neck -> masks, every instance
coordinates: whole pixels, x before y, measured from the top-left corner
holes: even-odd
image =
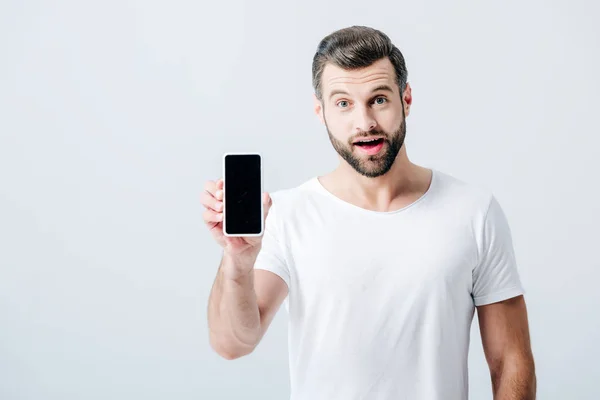
[[[342,159],[338,167],[329,174],[321,178],[321,183],[333,194],[349,202],[370,210],[383,211],[388,211],[402,206],[415,200],[423,194],[429,186],[430,171],[413,163],[407,157],[406,142],[400,150],[392,167],[386,174],[373,178],[366,177],[358,173],[347,163]]]

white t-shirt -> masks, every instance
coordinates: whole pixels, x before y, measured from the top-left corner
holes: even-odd
[[[289,359],[291,400],[393,400],[464,400],[468,398],[468,354],[471,324],[476,306],[492,303],[524,294],[517,269],[509,225],[499,203],[491,192],[434,169],[432,182],[426,193],[412,204],[392,212],[370,211],[341,200],[324,188],[316,177],[296,187],[272,193],[273,205],[267,218],[263,245],[254,268],[268,270],[280,276],[288,284],[289,292],[284,304],[289,314]]]

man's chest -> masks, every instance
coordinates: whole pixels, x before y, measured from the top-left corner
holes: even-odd
[[[336,220],[325,219],[310,230],[298,231],[288,242],[293,275],[301,288],[321,289],[325,292],[347,293],[351,296],[374,288],[378,290],[397,293],[441,285],[465,291],[471,283],[471,272],[477,258],[477,248],[469,226],[459,221],[438,220],[434,218],[412,219],[400,219],[374,223],[358,220],[346,220],[340,218]]]

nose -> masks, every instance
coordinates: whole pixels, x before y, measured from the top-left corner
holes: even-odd
[[[375,118],[371,114],[369,109],[357,109],[357,116],[356,120],[355,129],[358,132],[369,132],[374,129],[377,125]]]

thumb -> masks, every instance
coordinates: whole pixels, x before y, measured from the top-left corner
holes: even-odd
[[[267,216],[272,205],[272,200],[269,194],[270,193],[263,193],[263,197],[262,199],[263,201],[264,215],[265,220]]]

